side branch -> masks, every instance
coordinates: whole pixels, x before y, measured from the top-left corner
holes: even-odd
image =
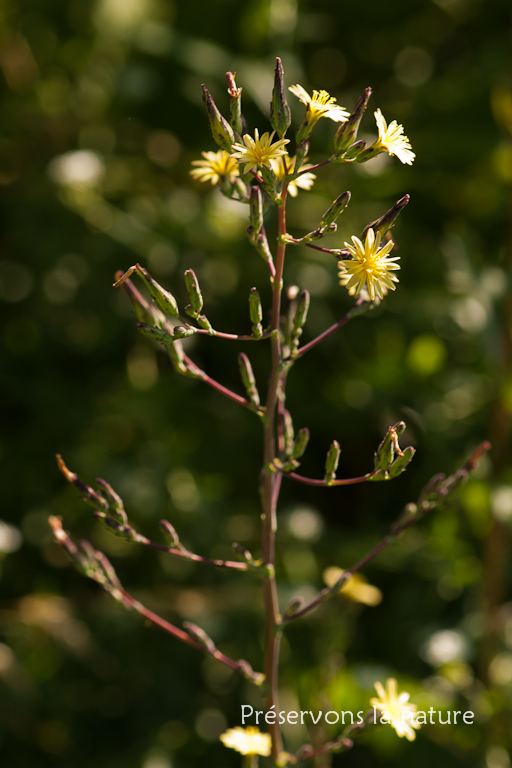
[[[463,466],[452,475],[446,478],[442,474],[434,476],[424,489],[417,503],[407,505],[398,519],[392,526],[389,534],[355,564],[352,568],[344,571],[334,585],[324,588],[314,598],[304,605],[297,604],[294,600],[283,616],[283,623],[287,623],[309,613],[322,603],[334,596],[346,582],[385,549],[398,536],[437,507],[443,507],[449,502],[460,485],[468,478],[469,474],[476,466],[482,455],[491,448],[489,441],[484,441],[473,452]]]
[[[299,358],[319,344],[346,324],[351,318],[360,313],[362,309],[364,312],[364,305],[369,303],[362,298],[359,298],[352,309],[342,318],[331,326],[318,336],[299,349],[295,357]]]
[[[371,472],[359,477],[333,480],[328,482],[324,480],[308,478],[294,472],[290,472],[283,470],[276,470],[281,472],[284,476],[303,484],[319,487],[329,487],[350,485],[364,482],[372,478],[375,474],[375,472]]]
[[[217,649],[213,641],[202,629],[191,623],[184,624],[187,631],[182,630],[151,611],[143,605],[125,590],[119,580],[111,563],[102,552],[95,550],[89,542],[81,541],[76,544],[62,527],[61,518],[53,516],[48,519],[57,543],[64,548],[74,565],[82,574],[95,581],[118,603],[129,610],[134,610],[153,624],[187,645],[213,658],[233,670],[239,673],[255,684],[260,685],[264,682],[264,675],[254,672],[248,662],[244,660],[234,660],[227,656]]]

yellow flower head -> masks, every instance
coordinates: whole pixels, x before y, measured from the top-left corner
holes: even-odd
[[[238,165],[228,152],[221,150],[217,152],[210,151],[201,153],[205,159],[194,161],[191,164],[198,167],[190,171],[191,175],[200,182],[210,181],[214,185],[218,183],[220,179],[228,178],[231,182],[238,174]]]
[[[220,736],[220,739],[225,746],[235,750],[244,755],[252,755],[269,756],[271,752],[271,738],[269,734],[261,733],[258,728],[251,726],[244,728],[239,726],[228,730]]]
[[[380,299],[387,294],[388,290],[395,290],[395,284],[399,279],[391,272],[400,268],[396,262],[400,257],[390,257],[389,254],[394,245],[393,241],[388,241],[384,247],[379,248],[381,239],[380,234],[375,235],[374,229],[369,228],[364,245],[358,237],[352,236],[353,246],[345,242],[344,245],[351,255],[353,259],[341,259],[338,263],[340,270],[340,283],[346,286],[351,295],[359,295],[363,289],[366,289],[369,299],[374,302],[376,297]]]
[[[297,84],[288,88],[302,103],[306,105],[306,120],[311,128],[321,117],[326,117],[336,122],[345,122],[350,114],[342,107],[335,104],[337,98],[331,97],[329,93],[323,90],[319,91],[314,90],[312,97],[307,93],[303,87]]]
[[[262,166],[271,167],[271,161],[286,154],[284,147],[285,144],[289,143],[289,139],[281,139],[273,143],[271,142],[275,132],[269,135],[269,132],[264,133],[260,139],[258,129],[255,129],[255,139],[246,133],[243,138],[244,144],[234,143],[231,148],[235,150],[230,157],[237,159],[241,163],[245,163],[244,173],[248,172],[254,168]]]
[[[380,147],[387,151],[390,155],[394,155],[404,164],[412,165],[415,155],[412,150],[409,140],[403,133],[403,126],[398,124],[394,119],[388,127],[380,109],[374,113],[379,133],[379,137],[374,146]]]
[[[271,167],[279,181],[283,181],[287,175],[292,175],[295,171],[295,166],[296,158],[285,154],[280,158],[271,160]],[[312,187],[317,176],[308,172],[289,182],[288,187],[289,194],[293,197],[297,197],[299,188],[305,190],[310,190]],[[307,158],[305,158],[305,163],[300,168],[301,171],[309,167],[307,164]],[[286,163],[286,174],[284,165]]]
[[[350,600],[369,606],[377,606],[382,600],[382,593],[378,588],[368,583],[363,575],[355,573],[346,581],[341,586],[339,593]],[[336,566],[332,566],[325,569],[323,573],[323,578],[328,587],[333,587],[342,575],[344,570]]]
[[[382,713],[381,717],[386,716],[390,724],[395,730],[399,737],[405,736],[409,741],[413,741],[416,736],[414,729],[420,728],[420,724],[415,719],[417,708],[414,704],[408,703],[410,694],[404,691],[397,696],[397,683],[396,679],[391,678],[386,681],[386,691],[379,681],[374,684],[379,697],[370,699],[370,704]]]

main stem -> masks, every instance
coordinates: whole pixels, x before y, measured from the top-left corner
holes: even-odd
[[[276,454],[276,415],[284,384],[280,374],[281,358],[280,326],[281,300],[284,260],[286,247],[279,237],[273,282],[271,328],[271,347],[272,361],[265,413],[264,441],[262,481],[263,533],[262,551],[264,563],[268,566],[268,572],[264,582],[264,603],[266,619],[266,629],[264,663],[267,690],[266,709],[278,712],[278,668],[281,633],[281,619],[279,607],[274,565],[275,557],[275,538],[277,527],[276,511],[282,476],[270,469]],[[272,739],[272,760],[276,761],[282,749],[282,739],[279,725],[275,722],[267,726]],[[285,183],[281,196],[282,203],[278,209],[279,236],[286,233],[286,214],[285,209],[287,188]]]

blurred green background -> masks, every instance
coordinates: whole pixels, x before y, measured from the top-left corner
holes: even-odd
[[[203,288],[209,317],[219,330],[248,332],[247,293],[257,284],[268,307],[265,266],[245,240],[245,210],[189,178],[190,162],[214,147],[201,100],[203,81],[226,111],[225,71],[236,71],[250,132],[266,130],[275,55],[282,57],[286,84],[327,90],[349,109],[366,86],[374,92],[360,132],[375,136],[373,109],[403,124],[418,158],[411,169],[387,157],[357,168],[337,167],[320,172],[315,187],[290,202],[289,229],[298,236],[315,227],[334,196],[350,188],[353,200],[328,244],[337,248],[407,192],[412,199],[394,230],[402,265],[399,288],[377,311],[355,321],[296,365],[289,380],[289,405],[297,428],[308,426],[313,436],[302,466],[305,475],[320,477],[328,444],[337,438],[343,449],[339,475],[364,474],[387,427],[403,418],[409,426],[402,445],[414,444],[418,452],[408,472],[392,483],[317,490],[283,481],[278,563],[284,604],[291,595],[321,589],[324,568],[350,565],[387,533],[389,525],[435,472],[453,472],[483,438],[494,446],[462,493],[458,504],[418,525],[369,566],[364,575],[384,594],[380,604],[371,608],[340,597],[289,630],[283,645],[283,709],[365,709],[375,680],[394,675],[420,706],[475,711],[475,726],[425,726],[411,745],[386,728],[362,738],[352,752],[332,758],[334,766],[463,766],[509,767],[512,690],[512,579],[509,550],[512,503],[510,452],[512,377],[510,270],[512,147],[511,9],[509,0],[419,0],[355,3],[330,0],[224,0],[209,3],[159,0],[6,0],[0,5],[0,66],[2,73],[0,300],[1,304],[0,761],[15,768],[174,768],[241,763],[217,741],[224,728],[240,724],[240,703],[260,704],[257,693],[216,665],[110,603],[96,585],[78,576],[50,538],[46,517],[58,513],[75,536],[88,538],[112,559],[126,588],[171,621],[192,620],[207,630],[225,653],[261,666],[262,625],[258,578],[209,571],[129,546],[100,529],[54,465],[57,451],[87,483],[104,476],[124,497],[133,525],[156,540],[161,517],[171,519],[187,545],[200,554],[228,557],[234,539],[258,554],[260,435],[256,419],[197,383],[175,376],[165,355],[137,333],[126,297],[112,289],[113,274],[139,260],[184,302],[183,269],[195,268]],[[312,291],[307,340],[343,315],[352,302],[338,283],[332,257],[297,248],[289,254],[286,279]],[[190,355],[222,382],[241,392],[236,362],[241,345],[203,338],[189,346]],[[334,126],[324,119],[315,131],[309,158],[316,163],[329,155]],[[248,347],[261,388],[265,382],[268,348],[264,343]],[[288,749],[332,734],[286,731]],[[304,108],[290,95],[296,126]]]

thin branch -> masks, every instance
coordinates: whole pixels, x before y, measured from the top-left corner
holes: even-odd
[[[303,484],[319,487],[329,487],[350,485],[364,482],[371,478],[375,473],[371,472],[359,477],[333,480],[334,481],[326,482],[325,480],[313,479],[302,476],[294,472],[289,472],[277,469],[277,471],[281,472],[284,476]]]
[[[246,571],[250,570],[248,564],[244,562],[214,559],[203,557],[191,552],[186,549],[177,549],[156,543],[151,541],[145,537],[141,537],[137,542],[156,550],[161,551],[184,560],[192,561],[193,562],[217,567],[237,570],[242,571]]]
[[[188,370],[192,373],[199,379],[203,381],[218,392],[235,402],[245,407],[254,412],[254,407],[250,401],[234,392],[218,382],[211,377],[204,371],[197,366],[187,355],[183,355],[183,359]]]
[[[365,303],[365,299],[359,298],[352,309],[342,318],[327,329],[321,334],[299,349],[294,358],[299,358],[319,344],[346,324],[350,320],[354,313],[354,309],[360,307]]]

